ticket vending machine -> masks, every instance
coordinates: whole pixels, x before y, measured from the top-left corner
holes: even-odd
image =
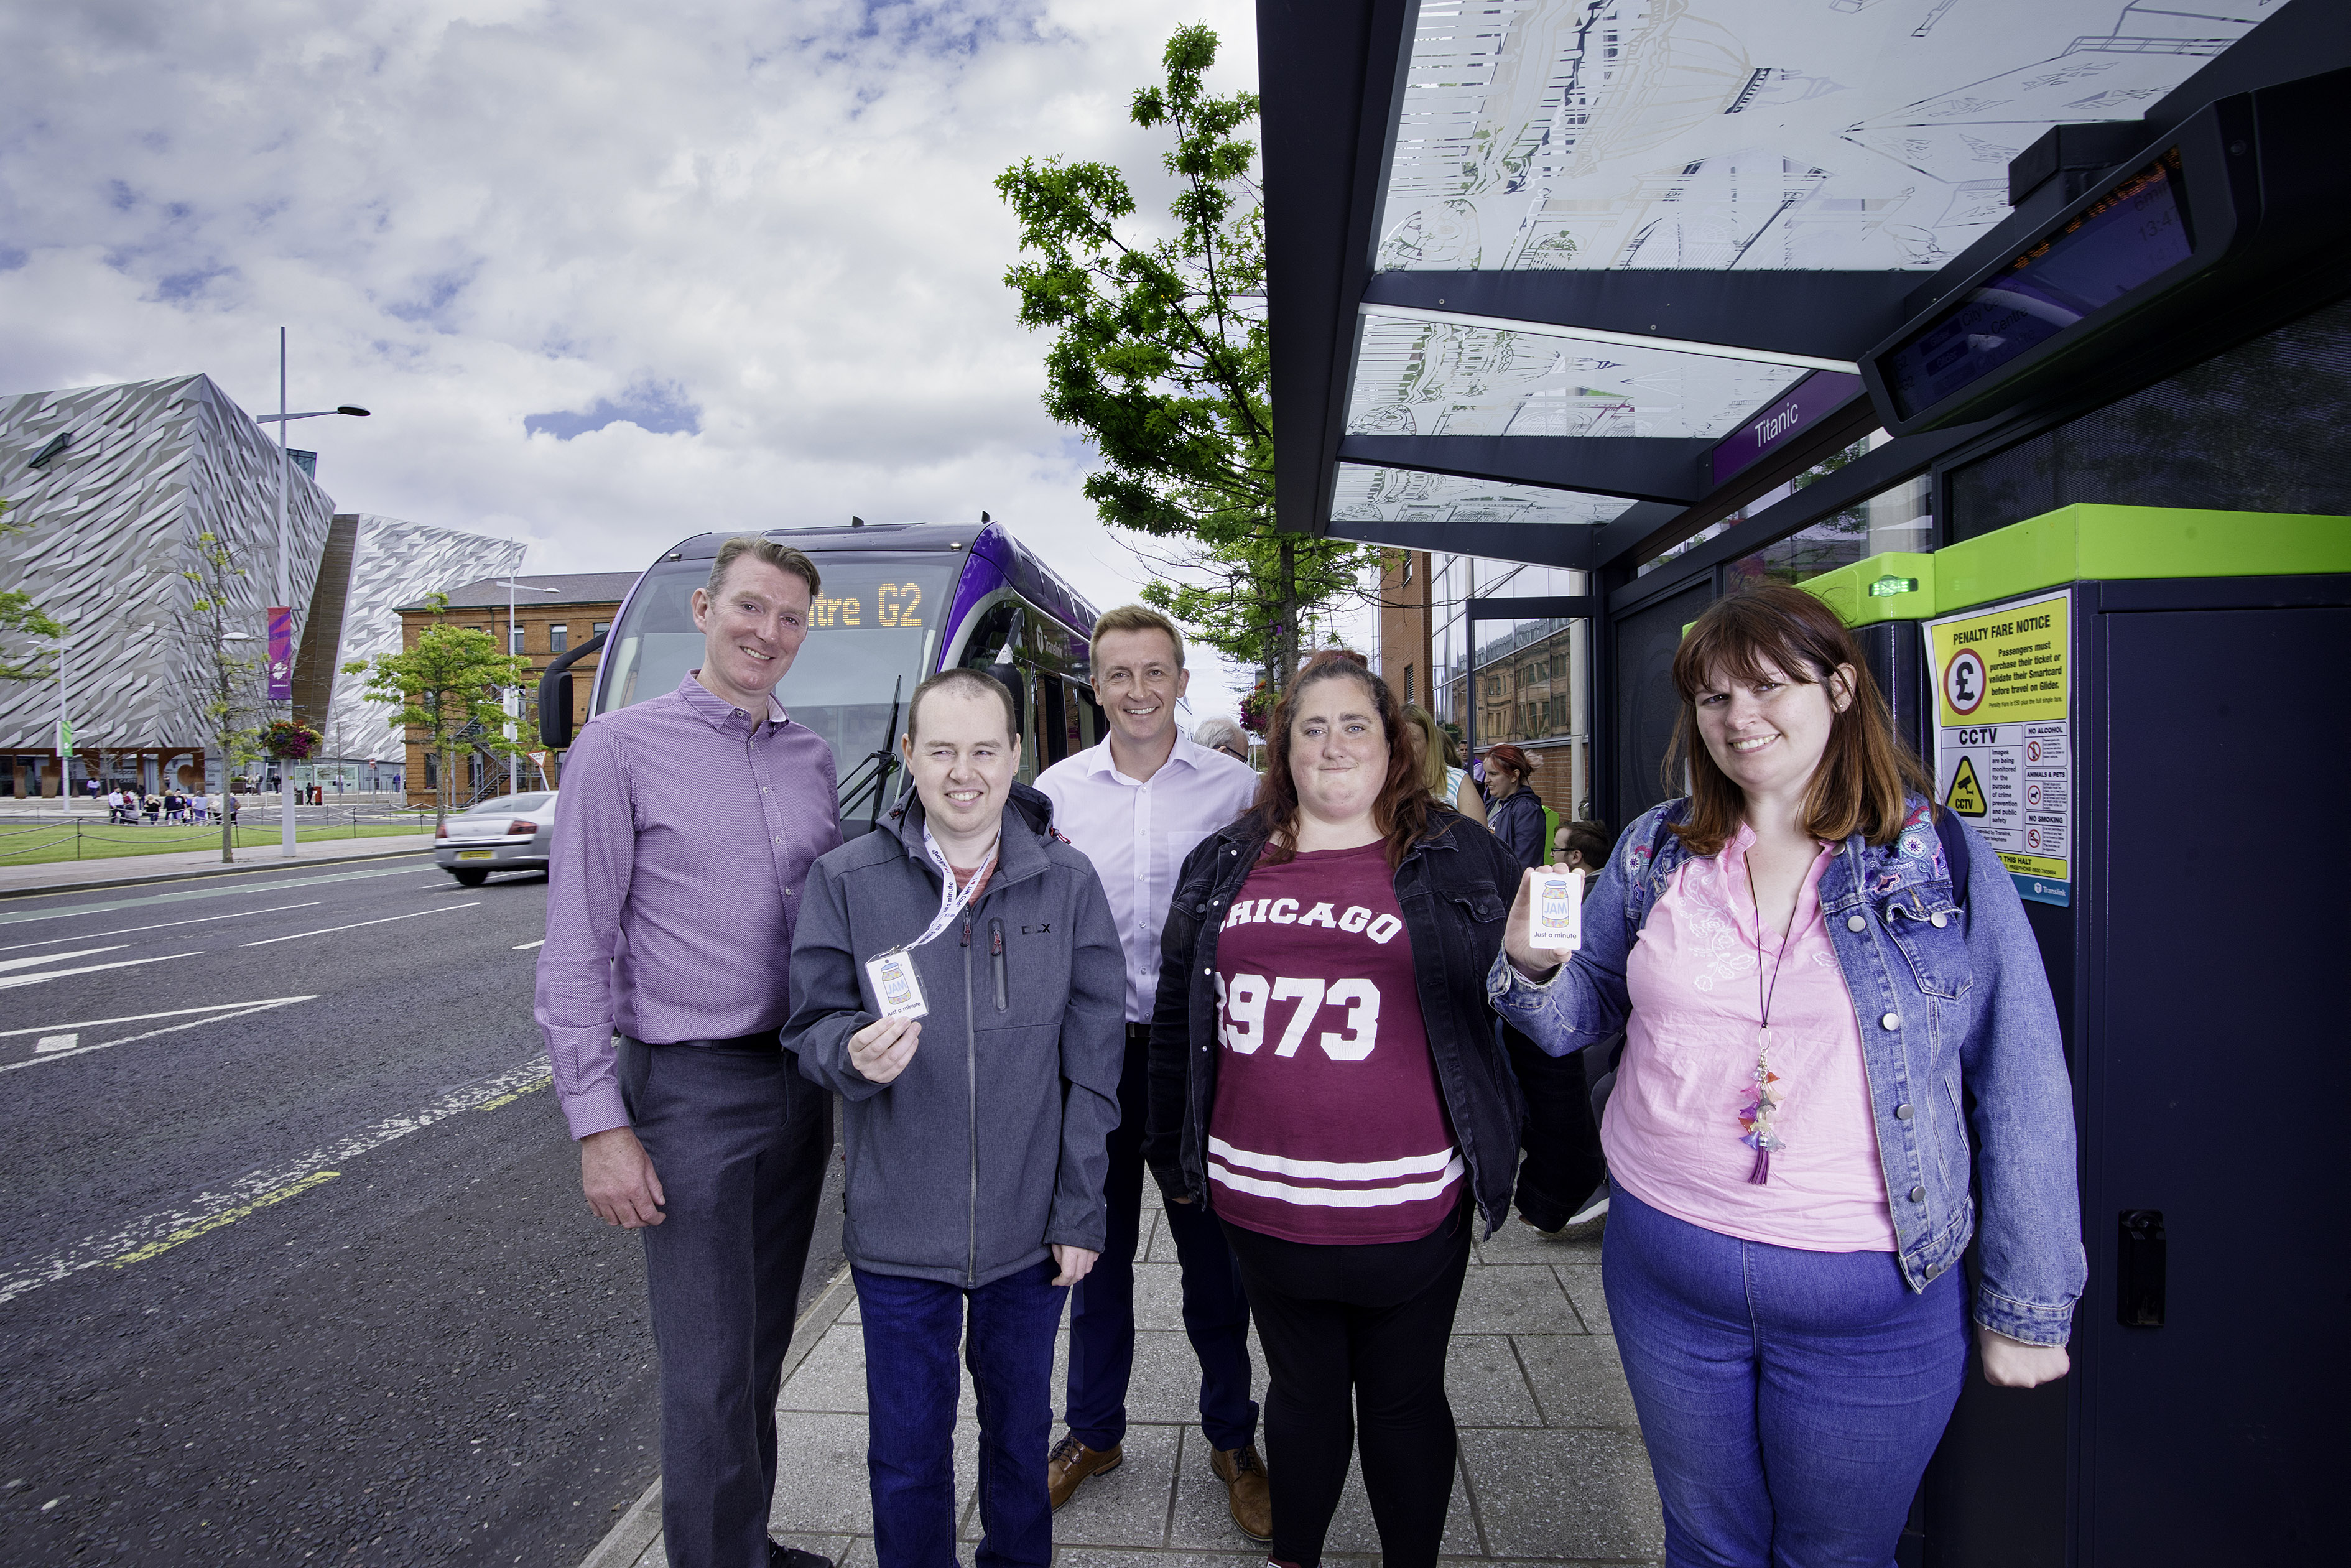
[[[1919,1494],[1901,1560],[1932,1568],[2099,1568],[2321,1560],[2330,1555],[2351,1392],[2351,1256],[2334,1240],[2334,1213],[2350,1187],[2335,1092],[2351,1044],[2345,995],[2351,944],[2335,861],[2351,780],[2351,518],[2075,505],[1927,555],[1880,556],[1807,583],[1854,626],[1904,728],[1936,771],[1938,793],[1996,850],[2022,895],[2055,994],[2074,1082],[2089,1284],[2075,1315],[2070,1377],[2031,1393],[1991,1389],[1973,1375]]]

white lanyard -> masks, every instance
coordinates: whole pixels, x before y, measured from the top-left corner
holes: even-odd
[[[940,912],[923,934],[902,950],[907,952],[930,941],[950,927],[966,907],[979,894],[991,875],[1000,847],[1000,835],[986,859],[968,882],[958,887],[955,873],[926,824],[924,832],[924,846],[942,875],[942,903]]]

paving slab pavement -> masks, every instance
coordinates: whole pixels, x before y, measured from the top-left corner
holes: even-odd
[[[1441,1558],[1447,1564],[1638,1564],[1662,1562],[1661,1512],[1601,1295],[1599,1242],[1550,1243],[1516,1219],[1475,1249],[1449,1353],[1447,1385],[1460,1431],[1459,1472]],[[1117,1470],[1088,1481],[1054,1519],[1055,1568],[1172,1568],[1180,1563],[1256,1568],[1266,1557],[1233,1527],[1196,1423],[1197,1371],[1180,1325],[1178,1268],[1162,1219],[1155,1212],[1137,1266],[1137,1353],[1124,1460]],[[840,1568],[875,1568],[865,1464],[864,1364],[854,1292],[845,1274],[802,1316],[779,1398],[778,1480],[770,1530],[776,1538],[832,1558]],[[657,1481],[581,1565],[585,1568],[664,1568]],[[1377,1564],[1378,1544],[1359,1469],[1352,1474],[1324,1554],[1331,1563]],[[980,1537],[973,1490],[977,1427],[967,1380],[956,1429],[957,1487],[967,1550]],[[1059,1409],[1068,1335],[1064,1322],[1052,1390]]]
[[[0,897],[94,889],[412,854],[431,850],[435,841],[432,832],[298,841],[295,856],[284,857],[277,844],[238,847],[234,863],[223,864],[218,848],[0,866]]]

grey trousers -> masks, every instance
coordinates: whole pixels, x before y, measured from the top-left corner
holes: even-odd
[[[622,1038],[618,1066],[625,1106],[664,1192],[664,1220],[642,1230],[660,1376],[663,1522],[670,1568],[768,1568],[768,1527],[777,1469],[776,1403],[831,1139],[829,1095],[801,1075],[792,1052],[690,1045],[650,1045]]]

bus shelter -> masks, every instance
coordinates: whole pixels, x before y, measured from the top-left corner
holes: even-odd
[[[2342,941],[2310,874],[2273,862],[2268,822],[2308,820],[2351,762],[2329,676],[2351,648],[2351,190],[2335,106],[2351,90],[2351,19],[2331,0],[2162,8],[2122,0],[1259,0],[1272,371],[1283,528],[1548,570],[1541,596],[1468,605],[1471,674],[1482,622],[1574,623],[1594,813],[1620,825],[1669,792],[1660,764],[1677,707],[1666,673],[1684,629],[1713,599],[1766,579],[1810,585],[1853,624],[1945,799],[1996,848],[2023,897],[2057,996],[2074,1083],[2090,1287],[2075,1315],[2073,1375],[2029,1394],[1970,1385],[1912,1511],[1906,1563],[2137,1564],[2301,1558],[2320,1541],[2350,1372],[2336,1343],[2351,1269],[2314,1237],[2336,1190],[2323,1092]]]

